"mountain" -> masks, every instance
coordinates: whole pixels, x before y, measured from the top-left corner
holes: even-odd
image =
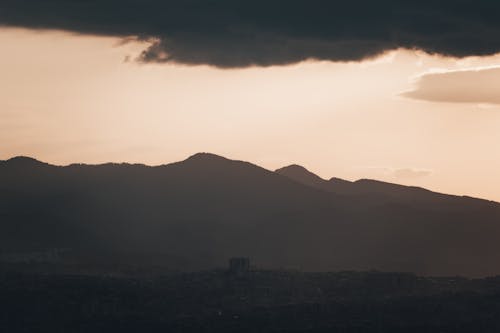
[[[378,202],[383,201],[391,201],[422,202],[431,203],[438,199],[457,199],[459,197],[433,192],[423,188],[411,186],[406,186],[374,180],[366,179],[361,179],[353,182],[337,178],[333,178],[326,180],[320,177],[301,166],[295,164],[283,168],[277,169],[275,172],[291,179],[299,183],[329,192],[344,195],[370,196]]]
[[[303,167],[296,164],[295,164],[275,170],[276,173],[283,175],[293,180],[305,185],[321,189],[327,188],[327,181]]]
[[[213,154],[200,153],[180,162],[153,167],[137,164],[117,164],[56,166],[23,157],[0,162],[0,251],[11,256],[38,252],[45,249],[62,249],[72,254],[71,260],[76,264],[97,263],[104,265],[124,264],[141,266],[160,265],[173,269],[194,270],[224,266],[230,256],[249,256],[257,266],[265,268],[290,268],[314,271],[377,269],[395,271],[412,271],[420,274],[481,276],[500,274],[500,204],[489,201],[438,194],[427,190],[371,181],[346,182],[336,179],[325,181],[297,165],[273,172],[247,162],[230,160]]]

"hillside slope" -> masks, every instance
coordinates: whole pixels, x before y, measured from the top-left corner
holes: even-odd
[[[396,188],[388,193],[373,192],[353,193],[331,191],[313,184],[305,184],[246,162],[229,160],[219,156],[201,153],[181,162],[153,167],[141,165],[119,164],[54,166],[23,157],[0,162],[0,250],[5,253],[18,253],[50,248],[70,249],[82,261],[99,261],[105,264],[162,265],[175,269],[201,269],[224,265],[228,257],[247,255],[260,267],[322,270],[372,269],[416,272],[422,274],[457,274],[474,276],[499,274],[500,268],[500,205],[489,201],[443,195],[418,189],[418,200],[406,199]]]

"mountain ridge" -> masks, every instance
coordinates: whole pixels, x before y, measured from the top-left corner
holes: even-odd
[[[417,186],[411,186],[388,182],[372,179],[362,178],[355,181],[350,181],[335,177],[326,180],[315,174],[304,167],[296,164],[293,164],[282,168],[276,169],[275,172],[294,180],[305,185],[311,186],[329,192],[346,195],[355,195],[371,193],[382,194],[386,195],[391,191],[396,191],[400,194],[405,195],[411,195],[412,191],[415,195],[418,192],[425,192],[429,194],[454,197],[467,198],[478,200],[483,200],[488,202],[497,203],[496,201],[488,199],[474,197],[466,195],[449,194],[431,190]],[[406,191],[406,193],[401,192]]]
[[[231,160],[213,155],[200,154],[179,162],[152,167],[136,164],[71,165],[61,167],[32,163],[0,163],[0,253],[32,252],[36,249],[71,249],[75,266],[90,262],[111,265],[121,263],[131,266],[160,265],[179,270],[196,270],[224,266],[227,259],[234,256],[248,256],[261,267],[270,268],[282,267],[316,271],[376,269],[390,271],[409,271],[426,275],[452,275],[483,276],[500,274],[500,205],[490,201],[438,194],[402,187],[401,192],[386,192],[391,186],[375,191],[347,182],[345,191],[331,190],[332,182],[323,179],[326,189],[305,185],[294,179],[247,162]]]
[[[207,152],[200,152],[192,155],[183,160],[179,161],[154,165],[150,165],[142,163],[117,162],[91,163],[72,163],[64,165],[59,165],[48,163],[32,157],[20,155],[4,160],[0,160],[0,164],[22,166],[29,166],[42,165],[50,167],[66,168],[67,167],[92,167],[115,166],[126,166],[152,168],[159,168],[186,163],[206,163],[241,162],[281,175],[301,184],[336,193],[336,191],[332,191],[331,185],[338,186],[348,186],[366,184],[391,187],[402,189],[409,189],[425,191],[441,195],[468,198],[496,203],[500,205],[500,202],[491,199],[475,197],[464,194],[458,194],[444,193],[418,186],[400,184],[373,179],[363,178],[353,181],[346,180],[341,178],[333,177],[329,179],[325,179],[312,172],[303,166],[296,164],[291,164],[272,171],[250,162],[230,159],[223,156]],[[347,194],[343,191],[342,194]]]

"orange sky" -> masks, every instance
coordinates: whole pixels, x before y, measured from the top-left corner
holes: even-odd
[[[0,160],[19,155],[28,155],[54,164],[116,162],[166,163],[183,159],[196,152],[206,151],[253,162],[271,170],[292,163],[298,163],[326,178],[334,176],[349,179],[370,178],[421,186],[447,193],[472,195],[500,201],[500,150],[496,147],[500,140],[500,107],[498,103],[500,76],[495,75],[500,63],[500,55],[484,58],[451,59],[402,50],[362,63],[307,62],[291,66],[225,70],[205,66],[153,65],[136,64],[133,60],[146,45],[135,42],[122,45],[118,39],[83,36],[53,31],[41,32],[0,28]],[[417,92],[402,95],[417,88]]]

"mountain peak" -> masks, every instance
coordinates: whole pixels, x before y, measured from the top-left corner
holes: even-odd
[[[308,170],[304,167],[296,164],[294,164],[275,170],[275,172],[281,175],[285,176],[305,185],[312,186],[317,186],[323,184],[325,180],[313,173]]]
[[[276,172],[287,171],[299,172],[310,173],[312,174],[312,172],[311,172],[304,167],[300,165],[296,164],[292,164],[287,166],[286,166],[276,170]]]
[[[227,158],[214,154],[206,152],[199,152],[187,158],[185,161],[215,161],[228,160]]]
[[[22,166],[42,165],[46,164],[42,162],[33,158],[25,156],[16,156],[2,162],[7,163],[11,165]]]

